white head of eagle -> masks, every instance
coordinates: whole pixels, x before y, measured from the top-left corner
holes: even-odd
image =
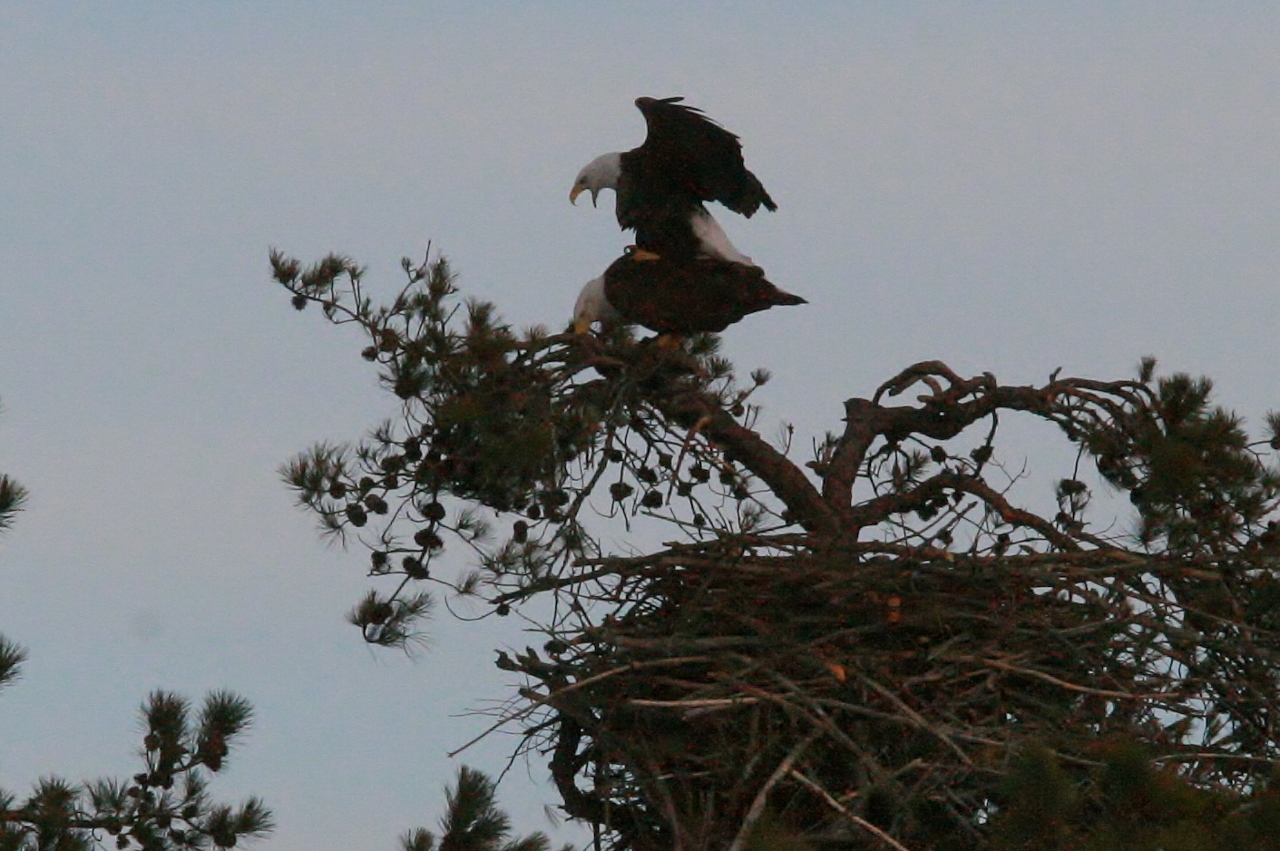
[[[580,334],[589,331],[593,323],[599,322],[605,326],[616,323],[622,320],[621,314],[609,302],[605,294],[605,279],[603,275],[590,280],[582,289],[574,307],[573,331]]]
[[[593,206],[597,206],[598,193],[604,189],[612,189],[616,191],[621,173],[621,152],[611,152],[599,156],[583,167],[577,176],[569,196],[570,203],[576,203],[576,198],[584,191],[590,191]]]

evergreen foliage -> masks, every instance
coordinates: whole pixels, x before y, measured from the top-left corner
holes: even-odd
[[[140,711],[144,725],[142,770],[128,779],[106,778],[75,785],[55,776],[41,779],[23,801],[0,789],[0,848],[4,851],[32,851],[52,849],[136,848],[146,850],[232,848],[246,839],[265,836],[272,828],[272,815],[261,800],[252,797],[236,806],[216,803],[208,793],[209,775],[223,768],[230,748],[248,725],[251,710],[245,700],[224,692],[211,693],[194,718],[187,701],[176,694],[158,691],[150,695]]]
[[[316,303],[331,323],[355,325],[399,411],[356,444],[322,444],[285,465],[281,474],[328,533],[367,547],[370,575],[382,581],[351,614],[367,641],[396,647],[412,640],[439,593],[483,599],[498,618],[520,609],[542,646],[498,652],[497,665],[526,679],[495,725],[523,725],[523,754],[547,756],[564,811],[594,827],[604,846],[621,849],[1092,847],[1154,847],[1176,833],[1257,830],[1272,817],[1268,786],[1277,759],[1279,477],[1270,452],[1280,446],[1280,415],[1269,416],[1267,439],[1250,441],[1239,418],[1212,404],[1208,380],[1158,375],[1151,359],[1126,381],[1051,377],[1039,386],[1003,386],[990,374],[964,378],[937,361],[915,364],[843,407],[843,429],[825,436],[802,463],[788,433],[775,445],[758,434],[751,393],[769,377],[762,369],[740,384],[708,335],[670,346],[616,329],[601,337],[511,329],[488,303],[459,301],[452,270],[442,258],[403,263],[407,284],[384,306],[365,295],[362,268],[335,254],[309,267],[273,251],[272,270],[299,310]],[[1056,511],[1040,512],[1023,498],[997,452],[1001,423],[1014,415],[1055,424],[1078,455],[1055,488]],[[1093,502],[1086,464],[1133,504],[1132,534]],[[619,556],[599,542],[615,526],[663,531],[663,546]],[[1141,845],[1112,844],[1089,820],[1118,825],[1138,819]],[[1173,797],[1162,811],[1137,806],[1161,789]],[[1026,833],[1052,822],[1062,828],[1047,838]],[[464,552],[468,567],[441,557]]]
[[[1095,751],[1101,764],[1077,783],[1050,750],[1034,744],[1025,747],[1014,759],[1005,782],[1001,811],[991,820],[992,848],[997,851],[1067,851],[1075,849],[1094,851],[1214,851],[1227,848],[1237,851],[1272,851],[1280,847],[1280,794],[1265,786],[1242,794],[1218,788],[1196,787],[1174,769],[1152,763],[1150,749],[1133,740],[1115,739],[1098,742]]]
[[[24,800],[0,788],[0,851],[87,851],[104,848],[174,851],[233,847],[245,840],[266,835],[272,828],[272,815],[261,800],[253,796],[237,806],[216,803],[208,793],[209,775],[222,769],[232,746],[248,727],[253,711],[246,700],[224,691],[209,694],[194,717],[188,700],[171,692],[153,691],[140,710],[143,724],[142,769],[128,780],[109,777],[76,785],[58,777],[41,778]],[[0,690],[17,679],[27,654],[23,648],[0,635]],[[20,508],[26,491],[7,476],[0,476],[0,528],[4,528]]]
[[[26,489],[10,476],[6,474],[0,474],[0,533],[11,527],[15,515],[22,509],[27,497]]]
[[[440,837],[421,827],[404,835],[401,840],[402,851],[550,851],[550,842],[544,834],[536,832],[526,837],[510,838],[511,828],[508,815],[496,806],[496,784],[482,773],[464,765],[459,771],[454,787],[446,789],[446,811],[440,822]],[[567,845],[562,851],[572,851]]]

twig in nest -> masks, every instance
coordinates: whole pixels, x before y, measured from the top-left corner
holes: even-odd
[[[729,851],[740,851],[747,835],[761,815],[770,792],[782,778],[790,772],[795,762],[808,747],[819,738],[820,733],[815,731],[799,743],[781,762],[756,795],[743,820],[742,826],[731,844]]]
[[[897,851],[911,851],[907,847],[898,842],[880,828],[851,812],[832,796],[821,786],[800,772],[793,769],[788,772],[790,776],[823,798],[826,803],[855,825],[870,833],[887,845]]]

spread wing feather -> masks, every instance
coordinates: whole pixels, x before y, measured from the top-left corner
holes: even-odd
[[[762,206],[771,211],[776,209],[776,205],[753,173],[746,169],[738,136],[722,127],[697,108],[683,104],[681,97],[659,99],[641,97],[635,101],[646,121],[648,132],[645,142],[639,150],[651,155],[654,160],[681,173],[683,188],[695,195],[699,201],[715,201],[749,218]]]
[[[639,246],[661,253],[690,257],[701,249],[690,225],[690,217],[705,210],[703,203],[715,201],[749,218],[762,206],[771,211],[777,207],[758,179],[745,166],[738,137],[677,97],[661,99],[642,97],[635,102],[647,122],[647,135],[644,144],[622,155],[617,190],[617,218],[623,229],[635,229]]]

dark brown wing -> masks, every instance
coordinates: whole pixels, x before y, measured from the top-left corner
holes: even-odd
[[[718,332],[748,315],[774,306],[804,304],[804,299],[781,290],[765,279],[763,269],[707,258],[684,262],[667,259],[637,259],[629,253],[616,261],[605,271],[605,295],[610,304],[627,320],[660,333],[679,333]]]
[[[739,137],[710,119],[699,109],[683,104],[681,97],[658,99],[642,97],[635,102],[645,118],[649,134],[641,148],[665,166],[677,168],[686,191],[695,195],[698,202],[716,201],[749,218],[763,205],[768,210],[776,210],[776,205],[755,175],[745,167]]]
[[[758,180],[745,166],[738,137],[704,116],[700,110],[680,103],[682,98],[653,99],[641,97],[635,103],[646,119],[648,130],[644,144],[622,155],[622,172],[617,189],[617,217],[622,228],[636,230],[636,244],[654,252],[689,259],[698,253],[698,243],[691,230],[690,217],[703,210],[703,203],[714,200],[749,218],[761,206],[774,211],[776,205]]]

